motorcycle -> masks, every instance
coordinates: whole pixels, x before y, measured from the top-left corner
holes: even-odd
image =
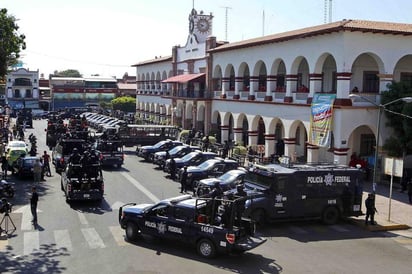
[[[1,180],[0,183],[0,197],[13,198],[15,193],[15,189],[14,188],[10,183],[5,180]]]

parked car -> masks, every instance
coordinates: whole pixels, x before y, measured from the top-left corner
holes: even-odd
[[[210,159],[214,158],[218,156],[217,154],[212,152],[207,152],[195,151],[188,154],[181,158],[176,158],[174,159],[176,164],[176,171],[185,166],[196,166],[200,164],[209,159]],[[164,171],[170,173],[170,160],[169,158],[166,162]]]
[[[24,155],[24,156],[28,154],[27,150],[23,148],[11,148],[7,150],[6,154],[6,158],[8,162],[9,169],[12,170],[12,167],[17,159],[21,156]]]
[[[181,145],[182,146],[177,146],[167,151],[169,154],[169,158],[180,158],[191,152],[198,150],[200,152],[201,148],[197,146]],[[164,168],[166,160],[166,151],[159,151],[154,153],[153,162],[155,164],[156,164],[162,169]]]
[[[216,178],[208,178],[200,180],[196,186],[195,195],[200,196],[206,195],[210,193],[213,189],[217,182],[219,184],[223,192],[233,189],[235,189],[238,184],[242,184],[247,171],[244,167],[239,167],[239,168],[228,171],[222,175]]]
[[[162,151],[170,150],[171,148],[182,145],[184,144],[180,141],[166,140],[164,140],[159,142],[152,146],[142,146],[137,148],[136,152],[138,156],[143,158],[147,161],[153,161],[154,155],[155,152]]]
[[[18,158],[15,162],[12,167],[12,172],[20,178],[27,177],[33,177],[34,175],[33,169],[35,162],[35,161],[39,159],[39,157],[31,156],[27,156],[23,158]]]
[[[9,141],[5,148],[6,152],[10,149],[25,149],[28,153],[29,149],[27,143],[26,143],[23,141]]]

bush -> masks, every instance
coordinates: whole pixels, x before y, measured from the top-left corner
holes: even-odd
[[[243,146],[238,146],[240,145],[233,147],[233,154],[236,155],[246,155],[247,153],[247,148]]]
[[[190,130],[182,130],[179,135],[178,140],[182,141],[187,139],[190,133]]]
[[[216,138],[213,136],[209,136],[209,144],[213,145],[214,144],[216,143]],[[202,141],[205,141],[206,140],[206,136],[205,135],[202,139]]]

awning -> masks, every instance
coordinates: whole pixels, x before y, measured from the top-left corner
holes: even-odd
[[[205,77],[205,73],[200,73],[196,74],[183,74],[171,77],[166,79],[161,82],[166,83],[186,83],[190,81],[197,80],[203,80],[200,78],[204,78]]]

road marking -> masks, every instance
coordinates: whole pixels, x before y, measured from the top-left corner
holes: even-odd
[[[55,242],[58,249],[62,249],[64,248],[68,250],[66,251],[71,251],[73,250],[72,245],[70,238],[69,232],[66,228],[65,230],[55,230],[54,233]]]
[[[161,200],[158,198],[148,190],[140,183],[135,179],[128,174],[129,173],[123,172],[120,174],[123,176],[129,181],[137,188],[142,192],[150,199],[155,203],[159,202]]]
[[[94,249],[99,248],[105,248],[105,246],[102,240],[95,229],[93,228],[82,228],[81,230],[90,248]]]
[[[38,250],[39,250],[39,233],[38,231],[35,231],[31,232],[24,232],[24,244],[23,253],[24,255],[28,255],[32,253],[33,251]]]
[[[118,201],[117,201],[113,204],[112,203],[111,209],[113,210],[117,210],[126,203]]]
[[[8,246],[8,236],[6,235],[4,235],[0,237],[0,251],[5,251],[7,246]]]
[[[119,226],[110,226],[109,229],[111,232],[114,238],[114,239],[119,246],[121,246],[132,245],[126,241],[125,242],[124,235],[124,230]]]
[[[78,216],[79,219],[81,224],[83,225],[87,225],[88,223],[88,222],[84,214],[85,213],[79,212],[77,212]]]
[[[14,211],[13,213],[21,213],[22,215],[21,226],[21,230],[32,230],[32,224],[31,220],[32,218],[31,209],[29,205],[24,205],[26,206],[23,206]],[[43,212],[38,209],[37,208],[37,213]]]

